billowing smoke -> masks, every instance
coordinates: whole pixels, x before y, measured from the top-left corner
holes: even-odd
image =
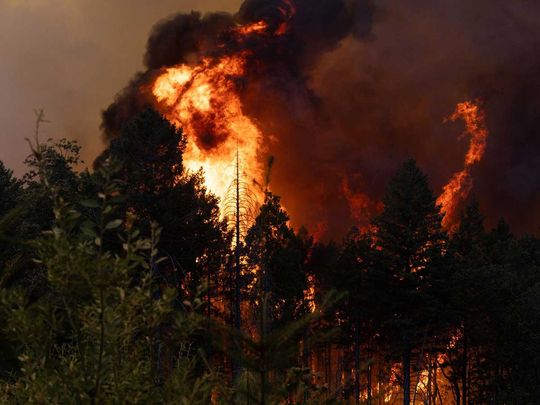
[[[114,137],[128,119],[153,102],[150,85],[162,68],[181,64],[196,64],[205,56],[246,50],[250,52],[247,74],[240,86],[244,109],[266,136],[267,154],[276,156],[271,188],[282,197],[295,225],[306,224],[311,231],[338,238],[354,222],[364,226],[377,211],[389,178],[405,158],[413,157],[430,177],[434,191],[439,194],[442,187],[462,165],[468,142],[458,136],[465,130],[462,123],[443,123],[459,102],[479,98],[483,100],[490,136],[485,158],[473,171],[474,193],[491,224],[503,215],[517,232],[536,232],[540,222],[540,55],[540,4],[532,0],[491,0],[436,2],[426,0],[380,1],[348,0],[246,0],[237,14],[182,14],[157,24],[150,36],[145,59],[147,70],[136,75],[103,115],[103,130],[107,138]],[[254,36],[239,42],[231,32],[232,27],[261,21],[265,21],[274,35]],[[283,35],[276,35],[285,22],[289,25]]]

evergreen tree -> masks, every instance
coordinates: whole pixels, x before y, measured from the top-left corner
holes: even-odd
[[[220,221],[219,215],[218,200],[206,191],[201,173],[188,173],[183,169],[182,156],[185,146],[185,139],[181,130],[177,129],[155,111],[148,109],[126,124],[118,138],[112,140],[110,146],[96,161],[95,166],[99,167],[104,160],[112,158],[120,163],[118,179],[122,181],[126,208],[136,213],[142,222],[142,229],[148,229],[149,222],[156,221],[163,227],[159,245],[160,253],[168,259],[156,269],[163,281],[174,286],[184,294],[192,294],[203,281],[215,283],[228,253],[229,244],[224,223]]]
[[[449,256],[451,260],[451,271],[440,274],[436,287],[440,298],[439,305],[439,313],[445,314],[447,333],[443,335],[445,339],[441,342],[440,350],[446,354],[446,361],[441,366],[446,377],[452,385],[456,404],[468,404],[470,380],[473,370],[470,359],[477,350],[472,343],[478,340],[474,337],[480,325],[484,324],[485,320],[482,315],[481,307],[482,303],[478,301],[476,292],[482,285],[487,263],[486,236],[483,223],[484,219],[480,212],[478,202],[473,199],[466,207],[461,216],[459,226],[455,234],[451,238],[449,246]]]
[[[341,328],[345,339],[343,343],[346,350],[352,347],[353,357],[352,369],[354,370],[353,382],[354,399],[356,404],[360,403],[362,372],[363,365],[367,365],[366,376],[366,389],[368,403],[372,398],[370,359],[369,348],[373,342],[375,331],[376,308],[377,296],[374,281],[376,267],[374,262],[373,241],[370,234],[361,234],[357,228],[353,228],[344,240],[335,266],[327,271],[330,279],[335,289],[346,294],[337,316],[341,322]]]
[[[21,204],[23,190],[22,189],[22,182],[13,177],[13,172],[5,167],[0,160],[0,219],[2,219],[0,226],[1,235],[0,242],[0,286],[4,286],[8,283],[9,275],[7,271],[10,265],[10,261],[14,260],[17,253],[16,247],[12,239],[14,238],[13,227],[14,223],[16,223],[13,211]]]
[[[483,217],[475,200],[465,208],[457,231],[448,239],[441,227],[441,214],[425,177],[413,161],[407,161],[389,185],[381,215],[373,222],[373,233],[361,233],[354,227],[341,243],[315,243],[304,228],[295,233],[278,197],[269,192],[241,247],[244,330],[232,329],[226,323],[232,253],[230,236],[220,218],[217,199],[205,190],[203,172],[191,173],[183,169],[184,134],[151,109],[133,119],[96,162],[94,172],[77,172],[80,148],[66,139],[38,144],[26,161],[29,171],[20,182],[0,161],[0,403],[106,403],[261,404],[284,403],[323,404],[373,402],[391,392],[390,401],[469,404],[536,404],[540,395],[537,382],[540,374],[540,240],[535,236],[516,237],[503,220],[491,232],[485,232]],[[230,381],[230,362],[242,366],[240,377]],[[394,396],[396,380],[403,388],[403,397]],[[372,392],[372,377],[376,382],[377,393]],[[334,289],[342,299],[332,300]]]
[[[2,217],[15,207],[20,201],[22,191],[21,182],[13,176],[13,172],[5,167],[4,163],[0,161],[0,215]]]
[[[260,303],[268,294],[269,298],[269,322],[281,323],[296,319],[304,313],[306,309],[304,294],[307,288],[307,276],[305,266],[308,250],[311,241],[302,232],[295,234],[294,230],[288,225],[289,217],[280,205],[280,198],[267,192],[265,202],[262,206],[253,226],[249,229],[245,241],[247,258],[249,267],[255,272],[257,280],[257,295]]]
[[[385,318],[386,329],[392,339],[394,350],[401,352],[403,372],[402,378],[403,392],[403,404],[408,405],[410,401],[411,371],[411,357],[414,349],[422,351],[423,342],[429,334],[432,321],[435,315],[430,313],[431,274],[437,266],[441,266],[445,235],[441,228],[442,217],[425,175],[419,170],[414,161],[408,160],[391,181],[384,199],[384,210],[375,222],[376,229],[375,238],[380,257],[387,273],[383,289],[387,294],[385,304],[387,311]]]
[[[5,167],[0,160],[0,291],[10,286],[15,273],[16,263],[21,260],[20,247],[15,243],[18,213],[16,209],[21,204],[22,194],[22,185],[20,181],[14,178],[13,172]],[[17,359],[11,343],[3,331],[5,318],[0,317],[0,376],[6,376],[17,367]]]

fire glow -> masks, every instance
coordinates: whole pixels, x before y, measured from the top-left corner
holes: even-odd
[[[153,93],[159,103],[158,108],[170,122],[183,129],[187,140],[184,162],[187,169],[194,172],[203,169],[207,188],[223,201],[226,195],[227,190],[236,178],[236,155],[240,156],[241,162],[240,170],[243,176],[247,176],[255,182],[260,184],[264,171],[260,156],[263,151],[263,137],[261,132],[248,116],[244,114],[235,81],[243,76],[245,65],[245,54],[226,56],[216,60],[205,58],[196,68],[183,65],[166,69],[154,82]],[[263,191],[254,189],[261,201],[263,197]]]
[[[239,172],[245,183],[254,185],[249,191],[255,201],[260,204],[264,199],[264,168],[262,155],[265,150],[263,144],[263,134],[251,118],[244,114],[238,84],[245,75],[249,51],[239,51],[235,53],[214,57],[206,56],[197,66],[181,65],[165,69],[154,81],[152,91],[156,101],[156,108],[172,123],[183,130],[187,140],[184,160],[185,168],[192,172],[203,171],[207,189],[221,200],[220,206],[223,216],[224,204],[228,190],[235,181],[239,181],[236,164],[240,162]],[[232,30],[239,43],[253,35],[283,35],[288,29],[287,23],[283,21],[273,33],[269,24],[264,21],[237,27]],[[294,15],[294,8],[290,2],[286,2],[287,7],[279,9],[287,20]]]
[[[450,229],[456,225],[456,218],[460,203],[468,197],[473,185],[471,171],[472,167],[481,161],[485,152],[489,133],[486,126],[485,119],[485,115],[478,102],[467,101],[458,104],[455,111],[447,120],[453,122],[461,118],[464,121],[466,128],[464,135],[469,135],[471,137],[468,151],[465,158],[463,170],[454,174],[448,184],[444,186],[442,194],[438,198],[437,203],[441,206],[441,210],[444,215],[443,225],[446,229]]]

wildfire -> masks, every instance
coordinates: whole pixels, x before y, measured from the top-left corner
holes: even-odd
[[[249,36],[250,34],[257,33],[261,33],[265,32],[268,28],[268,24],[264,21],[260,21],[255,23],[243,26],[241,26],[235,29],[236,33],[242,36]]]
[[[471,137],[468,151],[465,158],[463,170],[455,174],[443,189],[443,193],[439,196],[437,203],[442,206],[441,210],[444,214],[443,225],[447,230],[454,225],[457,210],[459,205],[468,195],[472,187],[472,183],[471,170],[473,166],[481,161],[484,155],[487,144],[487,140],[489,133],[486,126],[484,112],[479,106],[479,102],[466,101],[468,102],[459,103],[455,111],[447,120],[454,122],[460,118],[464,121],[466,128],[464,135],[469,135]]]
[[[154,80],[152,92],[156,100],[156,108],[172,123],[183,130],[187,141],[184,156],[184,166],[191,171],[203,170],[207,189],[221,199],[220,207],[223,216],[228,189],[235,181],[239,181],[236,164],[241,162],[239,171],[243,184],[261,185],[264,181],[264,167],[262,156],[264,150],[262,133],[253,121],[244,114],[240,94],[240,84],[245,76],[249,53],[245,51],[231,51],[229,55],[207,56],[196,66],[180,65],[166,69]],[[285,0],[279,9],[284,20],[276,27],[272,27],[264,20],[231,29],[238,44],[248,37],[266,35],[283,35],[289,30],[288,21],[296,11],[291,1]],[[250,188],[250,198],[260,204],[264,201],[264,190],[258,186]]]
[[[165,69],[156,78],[152,86],[152,91],[156,101],[155,107],[172,123],[183,130],[187,140],[184,162],[186,168],[193,172],[203,169],[207,190],[221,199],[222,214],[228,190],[237,179],[236,161],[241,161],[240,174],[245,184],[260,185],[264,183],[264,147],[263,134],[251,118],[244,114],[239,87],[246,75],[249,51],[233,50],[222,55],[205,57],[196,65],[180,65]],[[488,134],[484,113],[477,102],[467,101],[457,105],[456,111],[446,120],[453,121],[462,119],[466,126],[465,134],[470,135],[470,145],[464,161],[464,168],[453,176],[438,199],[444,213],[443,226],[448,229],[454,224],[459,204],[466,198],[472,187],[471,168],[481,160],[485,151]],[[290,0],[283,0],[279,9],[283,19],[277,26],[263,20],[233,28],[233,37],[240,43],[247,38],[266,35],[280,36],[289,31],[288,23],[297,11]],[[360,223],[377,210],[366,194],[353,192],[347,178],[342,181],[342,191],[350,206],[353,218]],[[254,200],[261,204],[264,199],[264,190],[260,187],[253,187],[249,190],[254,196]]]
[[[241,174],[259,182],[263,177],[264,169],[259,156],[263,150],[263,138],[261,132],[248,116],[244,115],[236,81],[244,76],[246,53],[231,56],[225,56],[216,60],[209,58],[204,59],[198,66],[192,67],[183,65],[165,70],[156,80],[153,87],[153,92],[158,102],[158,109],[168,120],[184,130],[187,141],[184,162],[187,169],[193,171],[203,170],[207,188],[223,201],[228,188],[235,180],[237,175],[235,165],[237,154],[241,157]],[[264,196],[263,190],[257,191],[261,202]]]
[[[375,215],[383,211],[383,203],[380,201],[378,202],[370,198],[369,194],[359,191],[353,191],[348,176],[343,176],[341,183],[341,191],[349,206],[350,214],[351,217],[354,221],[356,226],[363,232],[374,231],[374,227],[370,222],[374,215]],[[359,179],[362,177],[357,173],[354,178]]]
[[[352,219],[357,223],[360,223],[368,218],[369,218],[369,213],[371,202],[370,198],[364,193],[356,193],[352,191],[349,181],[348,177],[343,177],[341,186],[343,194],[349,204],[350,211]]]

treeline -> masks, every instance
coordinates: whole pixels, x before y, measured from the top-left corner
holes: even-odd
[[[33,142],[26,175],[19,180],[0,163],[0,400],[5,403],[327,404],[537,404],[540,397],[540,240],[532,236],[516,238],[502,220],[495,229],[486,231],[478,204],[471,200],[456,231],[449,234],[441,228],[442,215],[426,178],[413,161],[406,161],[389,184],[382,211],[367,232],[353,228],[340,243],[316,243],[306,229],[293,230],[278,197],[269,193],[240,245],[234,244],[234,233],[220,217],[217,199],[205,190],[202,173],[187,173],[183,168],[184,135],[150,109],[131,121],[95,162],[93,171],[77,172],[80,148],[72,141]]]

